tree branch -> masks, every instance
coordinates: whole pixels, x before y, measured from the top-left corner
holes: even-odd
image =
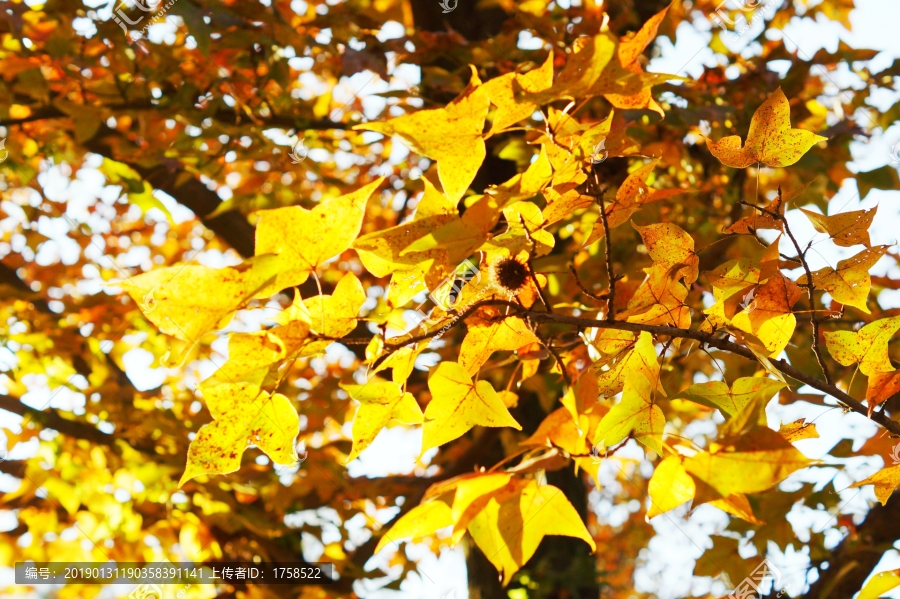
[[[788,222],[783,213],[776,211],[771,211],[756,205],[747,203],[749,205],[759,211],[769,215],[783,224],[784,230],[790,239],[797,253],[797,259],[788,259],[801,264],[806,274],[807,282],[806,288],[811,309],[810,321],[813,330],[812,341],[812,348],[827,383],[831,384],[832,380],[823,358],[819,344],[819,321],[816,316],[813,277],[806,258],[806,251],[802,250],[791,230]],[[779,205],[783,206],[782,199],[782,191],[779,184],[778,193]]]

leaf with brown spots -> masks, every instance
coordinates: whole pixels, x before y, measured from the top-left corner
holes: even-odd
[[[828,139],[805,130],[791,128],[790,119],[790,105],[780,87],[759,107],[752,118],[746,144],[742,147],[740,137],[736,135],[725,137],[716,142],[707,139],[707,145],[713,155],[724,165],[735,168],[746,168],[756,163],[760,163],[773,167],[785,167],[795,164],[816,143]]]

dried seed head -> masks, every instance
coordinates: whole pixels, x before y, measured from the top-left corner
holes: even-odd
[[[519,291],[527,282],[529,276],[529,272],[527,266],[513,258],[504,258],[496,263],[494,267],[495,278],[498,284],[505,289],[511,292]]]

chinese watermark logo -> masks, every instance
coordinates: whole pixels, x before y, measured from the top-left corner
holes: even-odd
[[[605,137],[595,146],[590,158],[591,164],[599,164],[605,161],[608,157],[608,153],[605,149]]]
[[[163,593],[160,585],[146,583],[140,585],[128,595],[126,599],[163,599]]]
[[[5,148],[6,137],[0,140],[0,163],[4,162],[8,157],[8,152]]]
[[[764,595],[758,588],[766,581],[771,579],[773,589],[780,581],[782,577],[781,573],[768,559],[764,559],[762,563],[746,578],[739,585],[728,597],[728,599],[755,599]],[[786,586],[784,590],[778,592],[775,596],[781,598],[788,587]]]
[[[439,4],[443,10],[443,14],[449,13],[456,9],[458,4],[458,0],[453,0],[452,5],[450,4],[450,0],[442,0]]]
[[[481,274],[477,267],[467,259],[460,264],[453,275],[440,282],[428,296],[434,304],[445,311],[457,310],[457,319],[464,310],[457,305],[464,285],[469,282],[476,284],[481,280]],[[409,333],[414,331],[425,322],[429,320],[429,316],[422,310],[425,301],[414,309],[415,313],[413,326],[405,332]],[[443,328],[434,338],[437,339],[456,322],[456,318]]]
[[[755,297],[755,288],[752,288],[748,293],[743,296],[739,305],[744,310],[749,313],[754,311],[757,307],[757,301]]]
[[[900,164],[900,142],[898,142],[892,146],[890,153],[890,161],[895,164]],[[0,142],[0,148],[2,148],[2,142]]]
[[[892,461],[894,465],[900,464],[900,441],[897,445],[893,446],[891,454]]]
[[[293,164],[299,164],[307,158],[308,153],[308,149],[304,146],[305,140],[304,138],[301,138],[299,142],[293,147],[289,155]]]
[[[737,39],[749,30],[751,26],[769,12],[774,5],[776,0],[766,0],[765,4],[762,0],[730,0],[734,7],[732,10],[739,10],[743,12],[753,12],[758,10],[749,21],[741,15],[738,15],[738,21],[732,20],[729,16],[728,9],[729,0],[723,0],[716,8],[715,12],[708,15],[713,27],[720,27],[723,31],[732,33],[733,39]],[[741,21],[746,24],[738,31],[736,25]],[[729,30],[726,25],[732,26],[734,30]]]
[[[123,8],[129,8],[136,7],[142,12],[147,13],[159,9],[163,0],[125,0],[117,6],[113,14],[113,19],[121,28],[126,35],[126,37],[135,38],[143,35],[150,26],[160,20],[167,13],[169,9],[177,0],[169,0],[149,22],[142,28],[137,36],[129,36],[128,28],[125,23],[130,26],[136,26],[144,20],[144,15],[139,15],[133,20],[123,12]]]
[[[590,456],[593,463],[598,464],[602,462],[602,457],[597,446],[591,446]]]

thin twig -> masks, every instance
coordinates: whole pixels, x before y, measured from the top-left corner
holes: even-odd
[[[604,230],[604,248],[606,269],[609,285],[607,311],[606,318],[609,322],[615,320],[615,284],[616,280],[614,273],[610,243],[610,229],[602,195],[598,194],[595,198],[600,208],[601,218]],[[596,172],[592,170],[594,188],[599,191],[599,178]]]
[[[537,278],[532,262],[532,254],[536,249],[536,245],[527,226],[523,215],[521,213],[519,216],[521,224],[526,234],[526,238],[532,247],[532,252],[529,252],[527,263],[530,275],[547,312],[552,313],[553,311],[549,302],[545,295],[543,290]]]
[[[583,293],[592,299],[599,301],[604,301],[608,298],[608,294],[603,294],[597,295],[588,290],[581,281],[578,275],[574,264],[570,264],[569,266],[572,273],[574,277],[576,283]]]
[[[823,358],[819,344],[819,321],[816,315],[816,309],[814,295],[815,289],[812,274],[806,259],[806,250],[801,250],[800,246],[790,228],[787,220],[783,214],[763,208],[754,204],[747,204],[754,208],[771,216],[776,220],[781,221],[785,231],[795,248],[798,258],[806,274],[806,285],[800,285],[806,288],[811,309],[810,322],[812,326],[812,348],[827,383],[832,385],[832,380]],[[779,185],[778,190],[779,204],[782,199],[782,191]]]

